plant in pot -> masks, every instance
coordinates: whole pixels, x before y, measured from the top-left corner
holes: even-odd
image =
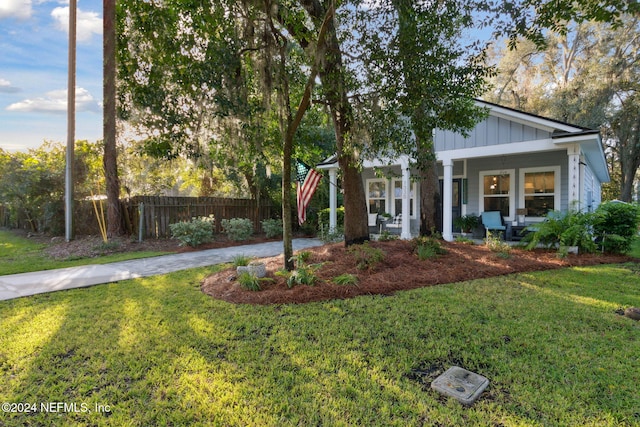
[[[466,215],[460,216],[454,219],[453,223],[456,227],[460,228],[462,232],[469,235],[472,231],[474,229],[480,225],[480,222],[478,216],[471,214],[473,215]]]

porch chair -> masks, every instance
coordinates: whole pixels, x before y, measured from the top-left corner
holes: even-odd
[[[374,233],[378,231],[377,227],[378,225],[378,214],[376,213],[369,213],[368,216],[368,226],[369,228],[373,228],[375,229]],[[382,227],[382,225],[380,225],[380,230]]]
[[[386,230],[387,229],[389,228],[396,229],[400,230],[402,227],[402,214],[397,214],[399,215],[395,216],[391,222],[385,225]]]
[[[378,214],[376,213],[369,213],[368,216],[368,226],[371,227],[376,227],[377,225],[377,220]]]
[[[506,239],[507,235],[507,227],[504,221],[500,211],[487,211],[482,213],[482,223],[485,229],[487,236],[489,232],[493,232],[498,231],[502,239]]]

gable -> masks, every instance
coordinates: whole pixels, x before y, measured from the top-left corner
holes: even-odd
[[[502,117],[491,115],[476,126],[466,137],[459,133],[436,129],[434,139],[436,152],[505,144],[521,142],[541,140],[550,138],[552,134],[548,129],[542,129]]]

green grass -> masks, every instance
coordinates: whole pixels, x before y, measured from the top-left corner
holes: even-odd
[[[165,254],[165,252],[152,252],[144,251],[112,254],[99,257],[62,260],[56,260],[46,256],[43,251],[46,245],[24,238],[17,236],[9,231],[4,230],[0,230],[0,275],[21,273],[35,271],[46,270],[91,264],[102,264],[119,261],[155,256]]]
[[[634,242],[631,247],[631,249],[628,255],[635,257],[640,259],[640,238],[636,238]]]
[[[406,291],[393,296],[374,296],[299,305],[257,306],[235,305],[211,299],[200,292],[199,281],[213,269],[195,269],[166,275],[0,302],[0,402],[33,403],[62,402],[93,410],[99,404],[111,412],[0,414],[0,425],[90,425],[137,426],[158,425],[283,426],[318,425],[417,426],[421,425],[586,426],[640,426],[640,324],[615,313],[619,307],[640,306],[640,269],[634,264],[574,268],[501,277]],[[454,363],[488,377],[491,383],[479,401],[468,408],[429,389],[430,376]]]

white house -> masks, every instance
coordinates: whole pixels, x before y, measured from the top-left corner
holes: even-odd
[[[434,139],[442,193],[442,233],[445,240],[453,240],[453,219],[459,215],[480,214],[485,211],[500,211],[506,223],[516,227],[542,220],[547,211],[576,209],[588,211],[595,209],[601,201],[601,184],[610,181],[607,166],[598,131],[561,122],[482,101],[477,101],[478,105],[489,108],[489,116],[475,127],[467,137],[448,131],[435,130]],[[403,219],[396,224],[402,238],[407,239],[419,232],[419,185],[413,178],[415,171],[410,168],[410,158],[400,154],[396,159],[371,159],[364,162],[363,176],[369,214],[386,214]],[[338,165],[334,157],[318,165],[319,169],[328,170],[330,179],[330,226],[336,227],[337,196],[336,191]]]

